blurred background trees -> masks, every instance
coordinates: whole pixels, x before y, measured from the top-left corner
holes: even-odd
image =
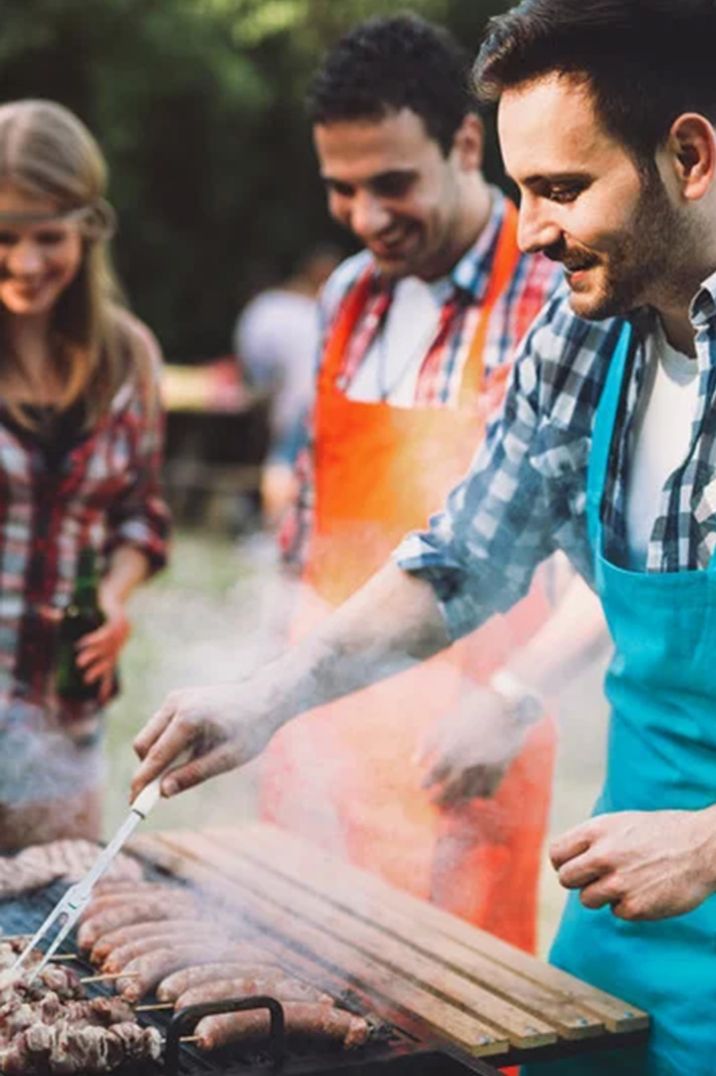
[[[55,98],[75,110],[96,133],[108,156],[112,174],[111,197],[121,217],[116,249],[119,271],[135,310],[155,329],[171,361],[189,361],[227,352],[236,310],[253,292],[287,273],[298,254],[317,240],[337,241],[349,250],[349,240],[328,221],[303,108],[305,86],[322,51],[355,21],[372,15],[394,13],[404,5],[387,0],[0,0],[0,100],[29,96]],[[486,18],[511,5],[497,0],[412,0],[409,8],[451,28],[470,51],[475,53]],[[493,143],[487,169],[493,176],[500,171]]]

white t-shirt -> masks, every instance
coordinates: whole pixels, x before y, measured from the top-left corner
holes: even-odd
[[[446,277],[429,283],[411,275],[397,282],[385,322],[377,334],[346,392],[349,399],[366,402],[374,402],[382,399],[397,407],[411,408],[414,404],[417,381],[421,366],[438,330],[442,308],[452,286],[450,279]]]
[[[696,360],[676,351],[668,342],[660,326],[648,341],[645,371],[633,427],[626,497],[626,523],[630,567],[640,571],[645,567],[649,543],[666,481],[675,470],[684,463],[692,441],[698,393],[698,373]]]

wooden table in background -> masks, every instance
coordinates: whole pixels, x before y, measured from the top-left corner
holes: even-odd
[[[165,478],[168,496],[175,515],[182,522],[202,522],[219,527],[231,514],[231,507],[241,494],[252,494],[258,490],[262,463],[268,447],[268,397],[253,390],[242,380],[237,360],[230,356],[198,365],[184,366],[168,364],[164,366],[162,392],[166,415]]]

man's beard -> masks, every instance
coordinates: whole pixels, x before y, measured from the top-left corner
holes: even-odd
[[[600,320],[629,313],[652,301],[655,295],[666,293],[673,294],[678,290],[678,283],[683,277],[684,253],[691,245],[686,239],[685,223],[671,204],[659,174],[646,177],[630,226],[613,239],[598,256],[587,248],[572,250],[563,242],[546,251],[547,256],[564,263],[567,270],[584,264],[597,266],[600,273],[599,286],[588,293],[573,292],[571,302],[579,316],[589,320]]]

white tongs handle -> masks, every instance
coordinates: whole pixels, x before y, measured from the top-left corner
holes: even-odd
[[[149,783],[145,787],[136,797],[131,806],[131,810],[140,815],[143,820],[156,805],[161,797],[161,783],[162,777],[160,776]]]

